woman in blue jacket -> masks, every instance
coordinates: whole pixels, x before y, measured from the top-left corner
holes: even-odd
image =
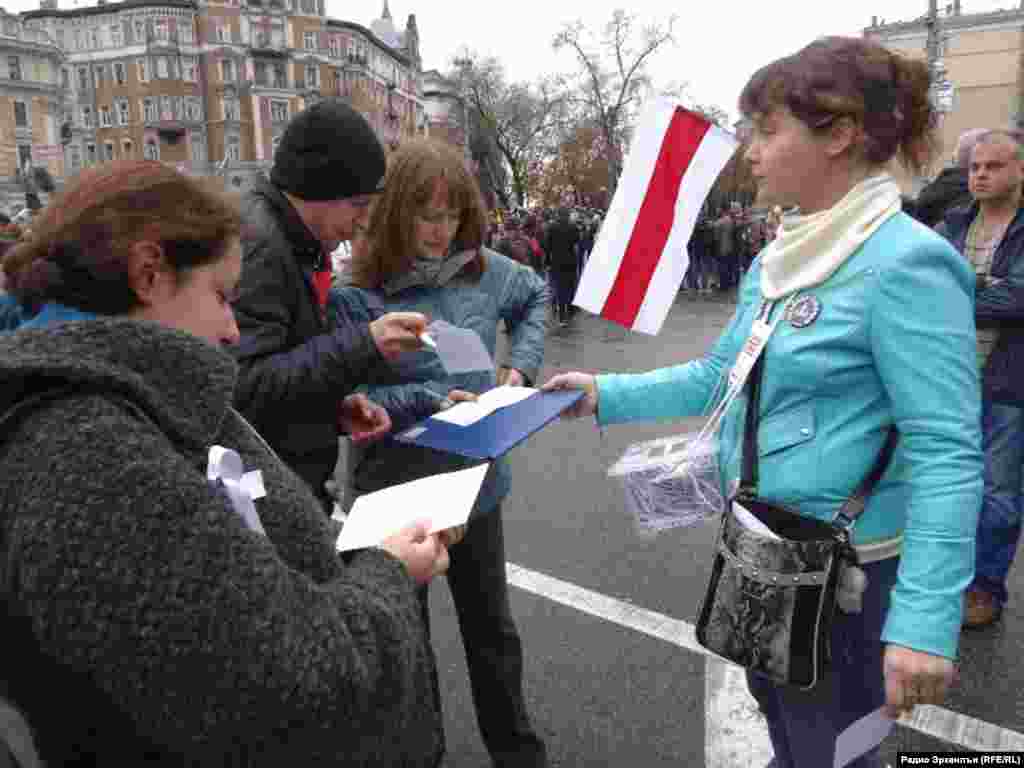
[[[596,414],[600,424],[675,419],[708,412],[764,304],[778,323],[765,348],[758,435],[761,497],[789,505],[808,517],[831,520],[875,462],[891,425],[900,431],[894,459],[856,525],[853,538],[869,581],[860,613],[837,613],[828,678],[809,691],[781,686],[749,673],[748,685],[767,718],[778,768],[831,765],[836,738],[848,725],[885,704],[890,714],[941,700],[952,679],[965,590],[974,571],[974,538],[982,486],[979,389],[974,350],[973,275],[948,243],[900,211],[900,190],[883,168],[898,152],[909,167],[919,167],[931,144],[932,114],[925,66],[862,39],[825,38],[758,71],[744,89],[739,104],[754,126],[746,156],[765,202],[799,206],[799,214],[785,217],[776,239],[757,258],[743,283],[733,321],[704,359],[638,375],[567,374],[553,378],[545,388],[573,388],[587,391],[571,415]],[[739,474],[745,398],[726,414],[720,433],[720,471],[725,492],[734,492]],[[877,749],[850,765],[877,766]]]
[[[342,280],[358,288],[344,288],[331,299],[352,321],[371,320],[381,311],[414,311],[476,332],[494,359],[499,319],[508,329],[507,352],[498,369],[449,376],[432,350],[411,353],[394,366],[407,384],[369,387],[368,396],[388,410],[396,431],[437,411],[445,400],[471,399],[499,384],[524,385],[534,382],[543,359],[548,288],[535,271],[483,246],[488,217],[476,182],[466,169],[463,156],[443,143],[420,140],[407,142],[391,157],[383,191],[373,207],[365,238],[355,244],[350,273]],[[448,579],[460,624],[481,733],[496,766],[531,768],[547,765],[545,747],[532,728],[525,707],[522,688],[522,647],[508,604],[501,506],[511,484],[507,461],[496,460],[486,478],[464,539],[452,547]],[[355,477],[358,490],[371,491],[420,477],[467,466],[459,457],[388,440],[371,446]]]

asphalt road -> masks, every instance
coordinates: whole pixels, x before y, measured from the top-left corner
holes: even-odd
[[[552,766],[630,766],[634,768],[705,765],[705,660],[688,650],[514,588],[510,597],[526,652],[525,688],[535,726],[547,742]],[[513,490],[504,507],[508,562],[683,621],[693,622],[706,580],[716,525],[712,523],[650,537],[639,534],[625,510],[621,491],[605,470],[634,441],[693,431],[701,420],[659,425],[627,425],[599,431],[592,420],[554,423],[512,453]],[[730,318],[733,307],[727,300],[681,296],[658,337],[633,334],[581,312],[572,328],[550,333],[542,379],[565,370],[640,371],[693,359],[707,349]],[[961,682],[946,704],[949,709],[1024,734],[1024,667],[1019,663],[1024,614],[1015,604],[1024,598],[1024,577],[1019,567],[1012,573],[1011,602],[1000,627],[963,636]],[[432,629],[439,662],[448,744],[447,768],[483,767],[490,764],[477,730],[458,629],[446,585],[440,581],[432,587]],[[954,749],[951,745],[899,727],[882,751],[894,765],[896,749]]]

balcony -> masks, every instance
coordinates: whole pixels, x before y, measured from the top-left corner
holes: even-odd
[[[345,69],[352,70],[361,69],[366,70],[368,66],[366,57],[356,54],[347,54],[344,60],[343,66]]]
[[[251,54],[256,55],[269,56],[279,58],[287,58],[288,54],[288,48],[282,43],[274,41],[271,36],[265,33],[257,33],[254,37],[251,47]]]
[[[253,80],[253,86],[259,88],[265,88],[281,90],[288,89],[288,83],[286,78],[282,77],[261,76],[256,75]]]

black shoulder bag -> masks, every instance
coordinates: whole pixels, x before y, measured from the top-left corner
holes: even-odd
[[[851,541],[851,529],[889,464],[898,439],[898,431],[891,427],[876,463],[831,523],[817,520],[757,496],[759,402],[765,354],[760,355],[749,378],[740,487],[723,514],[711,576],[697,621],[696,636],[702,646],[722,657],[782,684],[811,690],[822,677],[830,655],[831,628],[841,581],[844,591],[853,590],[852,602],[858,606],[864,582]],[[742,520],[744,509],[771,531],[777,539],[756,531]]]

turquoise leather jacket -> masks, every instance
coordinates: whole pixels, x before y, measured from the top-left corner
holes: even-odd
[[[893,461],[855,527],[854,543],[861,546],[902,537],[900,570],[882,636],[883,641],[951,658],[956,655],[962,612],[962,594],[973,578],[976,524],[984,485],[980,430],[980,393],[975,350],[974,277],[965,260],[943,239],[902,213],[891,218],[823,284],[803,292],[819,299],[822,311],[814,323],[800,330],[782,319],[766,347],[759,431],[760,496],[796,507],[802,514],[830,521],[876,460],[889,425],[896,425],[901,436]],[[673,419],[710,413],[761,305],[759,258],[745,277],[733,319],[706,357],[681,365],[634,375],[598,375],[600,424]],[[746,401],[741,396],[728,411],[720,431],[720,466],[723,489],[730,493],[738,483]]]

